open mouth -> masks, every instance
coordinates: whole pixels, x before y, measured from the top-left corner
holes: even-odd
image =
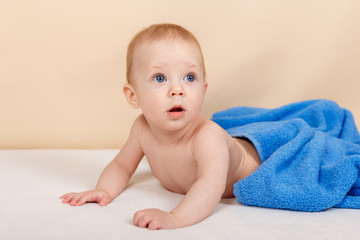
[[[168,114],[171,118],[176,119],[183,117],[185,113],[185,109],[181,106],[179,105],[177,105],[173,107],[168,111]]]
[[[185,110],[180,106],[176,106],[172,108],[168,111],[171,112],[175,112],[173,113],[177,112],[181,112]]]

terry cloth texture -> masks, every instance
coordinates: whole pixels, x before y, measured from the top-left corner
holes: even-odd
[[[360,136],[351,112],[338,106],[335,102],[328,100],[310,100],[287,105],[274,109],[266,109],[247,107],[238,107],[215,113],[212,119],[228,132],[233,137],[247,138],[253,143],[257,150],[262,162],[260,167],[248,177],[237,182],[234,186],[234,194],[239,202],[246,205],[302,211],[321,211],[332,207],[345,208],[360,208]]]

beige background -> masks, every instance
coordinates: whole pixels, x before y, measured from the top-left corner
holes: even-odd
[[[1,0],[0,8],[0,148],[7,149],[32,148],[120,148],[126,139],[132,122],[139,112],[130,108],[122,94],[122,86],[125,80],[125,55],[128,42],[136,32],[153,23],[168,22],[180,24],[194,33],[202,45],[208,74],[209,88],[203,111],[209,118],[213,112],[238,105],[246,105],[260,107],[275,107],[299,100],[318,98],[332,99],[354,112],[358,126],[360,122],[359,90],[360,86],[360,1],[355,0],[329,1],[325,0],[309,1],[225,0],[221,1],[203,0],[158,0],[106,1],[76,0],[53,1],[45,0]]]

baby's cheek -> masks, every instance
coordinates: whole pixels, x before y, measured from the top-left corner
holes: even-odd
[[[161,105],[159,105],[159,103],[152,101],[147,102],[149,103],[143,104],[145,105],[141,107],[143,113],[146,119],[151,122],[153,120],[157,121],[156,120],[157,116],[161,113]],[[164,109],[163,111],[165,111]]]
[[[203,103],[203,99],[201,98],[197,98],[199,99],[196,99],[189,104],[191,104],[191,108],[197,113],[201,113],[200,112],[202,108]]]

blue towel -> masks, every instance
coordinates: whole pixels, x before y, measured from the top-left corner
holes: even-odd
[[[246,107],[238,107],[215,113],[212,119],[234,137],[246,138],[252,142],[257,150],[262,162],[259,168],[248,177],[237,182],[234,186],[234,194],[239,202],[245,205],[303,211],[321,211],[332,207],[343,208],[360,208],[360,136],[351,112],[338,106],[335,102],[327,100],[310,100],[287,105],[274,109],[266,109]]]

